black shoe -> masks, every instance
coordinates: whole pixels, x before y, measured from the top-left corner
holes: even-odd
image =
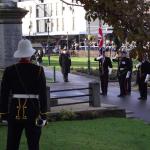
[[[107,96],[107,93],[100,93],[100,95]]]
[[[65,79],[64,82],[69,82],[68,79]]]
[[[127,94],[127,95],[131,95],[131,92],[130,92],[128,93]]]
[[[140,97],[137,99],[142,100],[147,100],[147,97]]]
[[[118,97],[125,97],[125,95],[121,94],[119,94]]]

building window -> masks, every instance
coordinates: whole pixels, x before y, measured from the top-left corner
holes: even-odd
[[[37,32],[39,32],[39,20],[37,20],[36,23],[37,28]]]
[[[51,20],[51,32],[55,31],[54,30],[54,23],[52,18]]]
[[[72,21],[72,29],[74,32],[75,28],[75,18],[73,16]]]
[[[52,16],[51,5],[53,4],[49,3],[47,4],[47,8],[46,8],[49,16],[47,17]]]
[[[56,22],[56,31],[60,30],[59,29],[59,21],[57,17]]]
[[[56,3],[56,17],[58,14],[58,3]]]
[[[48,32],[48,23],[47,19],[44,20],[45,28],[45,32]]]
[[[39,17],[39,7],[40,6],[36,5],[36,17]]]
[[[64,31],[64,18],[62,18],[62,31]]]
[[[43,19],[41,20],[37,20],[37,32],[45,32],[45,20]]]
[[[50,8],[51,12],[51,16],[53,16],[53,4],[51,2]]]
[[[47,6],[48,5],[44,4],[44,17],[47,17],[48,16],[47,11]]]
[[[65,6],[63,4],[63,2],[61,7],[62,7],[61,11],[62,9],[61,14],[63,16],[65,10]]]
[[[37,5],[36,8],[36,17],[44,17],[46,12],[45,13],[45,8],[43,4],[41,5]]]

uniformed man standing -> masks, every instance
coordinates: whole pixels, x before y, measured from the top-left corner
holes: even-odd
[[[120,89],[120,95],[119,93],[118,97],[123,97],[127,95],[128,95],[129,90],[128,89],[129,86],[127,85],[129,84],[128,79],[131,78],[132,65],[132,61],[128,58],[127,57],[127,53],[126,51],[122,51],[121,54],[120,58],[118,58],[118,68],[117,73]]]
[[[147,100],[147,82],[149,81],[150,75],[150,61],[149,63],[148,58],[146,54],[144,54],[143,57],[139,58],[138,60],[139,62],[136,66],[137,70],[138,68],[137,73],[137,81],[139,89],[140,95],[141,96],[137,99],[142,100]]]
[[[63,49],[59,57],[59,62],[61,69],[64,81],[64,82],[68,82],[69,81],[68,78],[68,74],[70,73],[71,61],[70,54],[68,52],[68,50],[67,52],[64,48],[64,51]]]
[[[15,51],[14,56],[16,58],[20,58],[19,62],[6,68],[4,72],[1,84],[1,88],[0,109],[0,113],[2,116],[2,120],[8,120],[7,146],[6,150],[19,150],[19,145],[23,129],[25,129],[25,134],[27,138],[28,148],[30,150],[39,150],[39,142],[41,133],[41,129],[46,123],[47,100],[46,89],[46,81],[44,71],[42,67],[31,63],[30,60],[31,56],[34,54],[35,50],[33,49],[30,41],[26,39],[23,39],[19,42],[17,51]]]
[[[109,74],[111,74],[112,70],[112,66],[113,68],[111,60],[109,57],[106,57],[105,52],[106,51],[102,51],[102,53],[99,57],[95,58],[95,61],[99,61],[99,68],[100,74],[101,88],[102,93],[100,94],[105,96],[107,95],[108,87],[108,82]]]

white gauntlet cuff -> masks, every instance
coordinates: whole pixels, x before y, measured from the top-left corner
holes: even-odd
[[[129,78],[131,74],[130,70],[129,72],[128,70],[126,77],[127,78]]]
[[[147,83],[149,81],[150,75],[150,74],[147,74],[145,79],[145,83]]]

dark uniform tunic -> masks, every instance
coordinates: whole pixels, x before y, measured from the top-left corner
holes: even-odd
[[[28,145],[28,149],[31,150],[39,150],[39,141],[41,133],[41,128],[36,126],[35,122],[39,115],[43,117],[43,119],[46,119],[47,104],[46,87],[46,81],[44,71],[42,67],[40,66],[35,65],[28,62],[21,62],[17,64],[10,66],[6,68],[4,73],[1,85],[1,91],[0,108],[0,112],[2,116],[6,116],[7,114],[8,124],[8,133],[7,146],[7,150],[18,150],[21,136],[23,129],[25,129],[25,133],[27,138]],[[16,94],[35,95],[39,95],[39,98],[14,98],[12,97]]]
[[[146,100],[147,98],[147,83],[145,81],[146,75],[149,74],[150,74],[150,63],[148,61],[144,61],[140,64],[142,65],[139,65],[137,73],[137,82],[139,87],[140,97],[141,99]]]
[[[98,60],[99,61],[99,65],[100,77],[101,85],[102,95],[107,95],[108,83],[109,72],[109,68],[110,68],[114,67],[112,65],[112,63],[109,57],[104,57]],[[97,61],[97,59],[94,60]]]
[[[119,82],[120,90],[120,95],[118,96],[124,96],[128,94],[128,92],[132,89],[128,89],[129,87],[128,83],[129,84],[127,77],[126,79],[126,77],[129,70],[130,74],[132,70],[132,63],[131,59],[124,57],[120,58],[119,57],[118,63],[118,67],[117,74]]]
[[[68,73],[70,73],[71,59],[69,54],[67,53],[63,54],[65,53],[61,53],[59,57],[59,63],[61,67],[61,69],[63,76],[65,82],[68,82]]]

